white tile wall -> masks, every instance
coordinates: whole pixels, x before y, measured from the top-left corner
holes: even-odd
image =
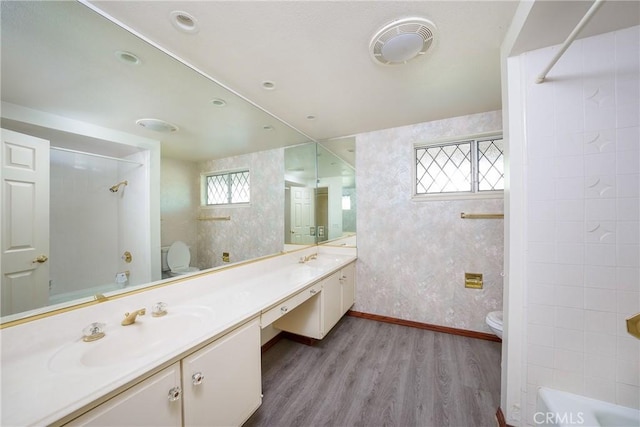
[[[81,297],[122,287],[115,282],[116,272],[130,270],[129,284],[148,283],[151,279],[148,236],[149,217],[147,208],[149,188],[147,168],[83,154],[51,150],[50,157],[50,256],[51,261],[50,280],[52,301],[66,300],[70,297]],[[122,180],[128,180],[128,185],[116,193],[110,193],[109,188]],[[133,264],[125,264],[121,256],[125,249],[135,255]],[[139,153],[134,160],[144,162],[145,155]]]
[[[526,299],[527,337],[527,422],[532,425],[536,386],[547,386],[631,407],[640,407],[640,342],[626,333],[624,319],[640,310],[640,84],[640,26],[576,41],[561,59],[544,84],[533,84],[534,77],[553,55],[554,47],[527,53],[523,57],[528,76],[526,82],[527,162],[527,233],[528,238]]]

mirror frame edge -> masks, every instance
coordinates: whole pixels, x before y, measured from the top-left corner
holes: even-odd
[[[214,274],[223,271],[233,269],[280,256],[306,250],[314,246],[318,246],[316,243],[312,245],[305,245],[301,248],[290,251],[283,251],[227,265],[215,267],[180,277],[165,279],[159,281],[145,284],[141,284],[138,288],[133,288],[123,292],[119,289],[116,294],[99,298],[96,296],[86,298],[93,298],[87,301],[79,300],[68,306],[62,307],[48,311],[31,315],[26,315],[20,318],[0,323],[0,330],[11,327],[50,317],[72,311],[123,298],[140,293],[180,283],[189,280]]]

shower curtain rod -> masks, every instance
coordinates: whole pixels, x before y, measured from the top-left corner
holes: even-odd
[[[590,8],[565,41],[546,68],[540,73],[536,79],[535,83],[539,84],[544,82],[548,73],[568,48],[571,44],[597,11],[603,4],[605,0],[595,0]]]
[[[77,154],[80,154],[95,157],[123,162],[135,164],[139,166],[143,166],[143,163],[127,159],[123,159],[121,158],[103,155],[87,152],[59,147],[54,146],[50,146],[50,149]]]

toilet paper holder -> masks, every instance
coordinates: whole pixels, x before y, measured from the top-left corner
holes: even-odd
[[[626,319],[626,322],[627,332],[638,339],[640,339],[640,313],[638,313]]]

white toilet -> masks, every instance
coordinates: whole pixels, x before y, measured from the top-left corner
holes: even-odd
[[[191,258],[189,248],[183,241],[175,241],[168,249],[166,252],[166,264],[163,262],[163,270],[167,269],[170,276],[177,276],[191,273],[199,271],[200,268],[189,266]],[[163,256],[163,261],[164,261],[165,248],[162,248]]]
[[[502,339],[503,323],[503,311],[493,311],[488,314],[485,319],[486,323],[495,335]]]

